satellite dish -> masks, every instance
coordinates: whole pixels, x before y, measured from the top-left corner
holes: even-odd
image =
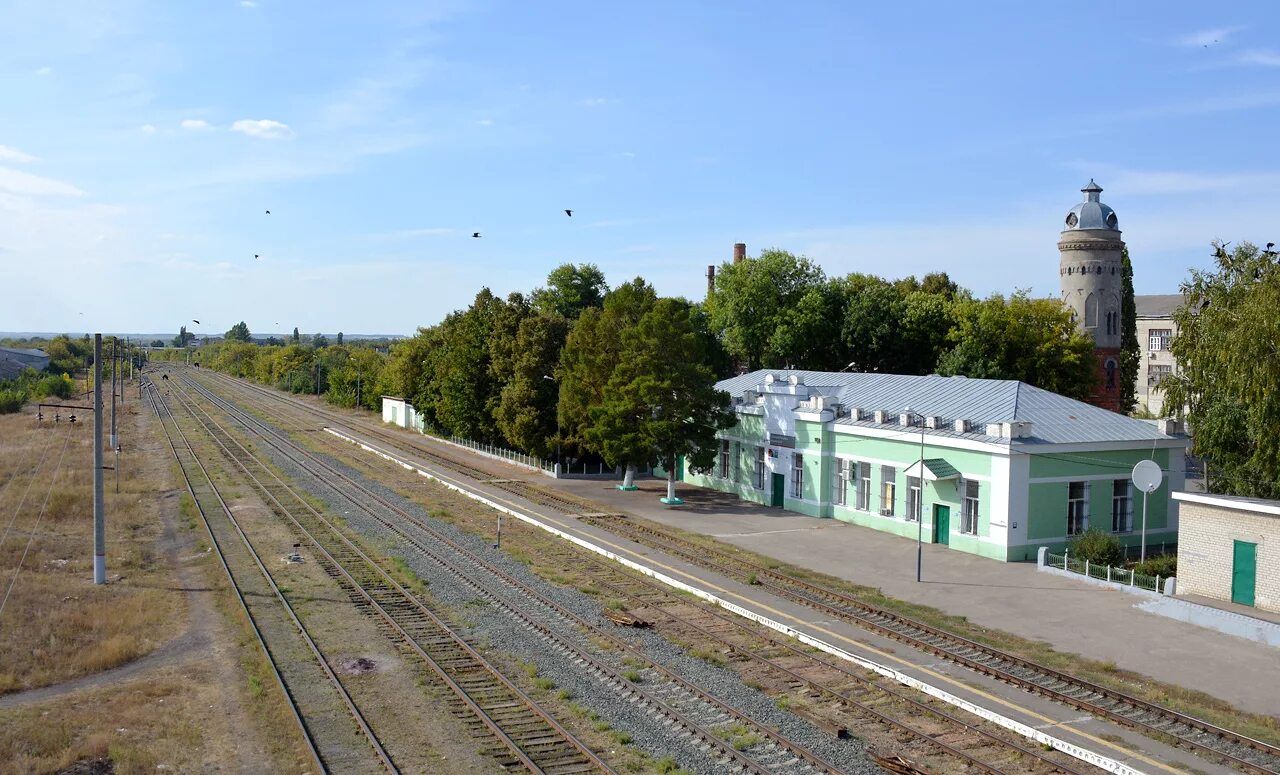
[[[1132,472],[1131,478],[1134,485],[1141,491],[1145,493],[1152,493],[1160,486],[1163,477],[1161,469],[1153,460],[1143,460],[1136,464]]]

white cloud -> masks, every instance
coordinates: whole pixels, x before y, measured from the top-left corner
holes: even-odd
[[[29,163],[39,161],[37,157],[31,155],[14,148],[8,146],[0,145],[0,161],[22,163]]]
[[[47,66],[43,66],[34,71],[36,75],[43,76],[47,76],[52,74],[52,69]]]
[[[597,107],[612,103],[613,100],[603,97],[596,97],[594,98],[588,98],[580,100],[579,104],[586,107]]]
[[[492,126],[494,123],[493,119],[486,118],[484,119],[480,119],[477,123],[482,126]]]
[[[625,151],[620,154],[625,158],[631,159],[636,157],[635,152]]]
[[[267,139],[292,139],[297,135],[287,124],[268,119],[251,120],[247,119],[234,121],[231,127],[232,131],[240,132],[249,136]]]
[[[1280,51],[1273,49],[1252,49],[1240,53],[1235,59],[1239,64],[1269,67],[1280,67]]]
[[[140,131],[145,134],[153,134],[157,132],[157,128],[153,125],[148,123],[141,126]]]
[[[209,129],[210,127],[209,123],[202,119],[185,119],[180,122],[181,128],[195,131]]]
[[[68,183],[7,168],[0,166],[0,190],[7,191],[15,194],[33,196],[83,196],[85,192]]]
[[[1243,28],[1239,26],[1227,26],[1229,27],[1208,28],[1177,37],[1173,42],[1177,45],[1188,47],[1204,47],[1223,44],[1231,34]]]
[[[247,8],[257,8],[257,3],[252,0],[240,0],[240,6]]]
[[[1280,172],[1251,172],[1243,173],[1229,172],[1209,173],[1185,170],[1151,170],[1129,169],[1098,163],[1082,162],[1072,165],[1080,170],[1082,176],[1087,174],[1106,182],[1106,188],[1120,196],[1169,195],[1215,192],[1256,195],[1280,191]]]

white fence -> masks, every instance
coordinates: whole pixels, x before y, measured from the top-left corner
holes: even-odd
[[[1172,589],[1165,590],[1161,583],[1170,581],[1174,577],[1151,576],[1140,574],[1130,570],[1073,558],[1068,551],[1058,555],[1043,551],[1041,565],[1084,576],[1097,581],[1107,582],[1122,586],[1145,590],[1160,594],[1172,594]],[[1172,587],[1171,583],[1164,586]]]

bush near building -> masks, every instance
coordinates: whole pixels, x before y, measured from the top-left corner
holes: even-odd
[[[1071,558],[1082,561],[1086,560],[1093,564],[1099,564],[1111,566],[1120,566],[1124,563],[1125,554],[1123,546],[1117,537],[1098,528],[1092,526],[1075,539],[1069,543],[1068,548]]]

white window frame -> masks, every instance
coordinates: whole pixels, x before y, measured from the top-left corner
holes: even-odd
[[[1089,520],[1089,500],[1090,490],[1088,481],[1073,481],[1068,483],[1068,492],[1066,526],[1066,535],[1070,536],[1079,535],[1087,531]],[[1077,499],[1071,496],[1072,487],[1078,485],[1083,495]],[[1074,521],[1076,530],[1072,530]]]
[[[832,501],[834,505],[843,506],[847,506],[847,490],[849,478],[849,461],[836,458],[833,472],[833,484]]]
[[[870,502],[872,491],[871,466],[869,462],[855,463],[857,470],[857,482],[855,486],[855,508],[865,512],[870,512]]]
[[[1112,533],[1131,533],[1133,529],[1133,491],[1132,482],[1128,479],[1115,479],[1112,485]],[[1116,494],[1117,486],[1123,486],[1123,494]]]
[[[881,465],[880,516],[894,517],[896,513],[896,479],[897,471],[895,466]]]
[[[719,478],[724,479],[728,479],[729,469],[730,450],[731,442],[725,438],[721,443],[719,458]]]
[[[791,498],[803,499],[804,474],[803,459],[803,454],[797,452],[792,454],[791,487]]]
[[[977,535],[978,529],[980,510],[981,484],[977,480],[964,478],[961,482],[962,508],[960,532],[964,534]],[[972,495],[969,493],[972,486]]]
[[[766,448],[758,446],[756,449],[755,472],[755,489],[760,490],[764,490],[765,472],[765,466]]]
[[[742,444],[735,442],[732,447],[733,451],[732,460],[732,482],[736,483],[740,483],[741,467],[741,460]]]
[[[1154,352],[1167,350],[1169,341],[1172,337],[1172,329],[1151,329],[1149,332],[1149,350]]]
[[[922,483],[919,477],[907,476],[906,483],[908,494],[907,505],[907,509],[905,517],[906,521],[916,521],[921,518],[922,508],[922,498],[923,494]]]

